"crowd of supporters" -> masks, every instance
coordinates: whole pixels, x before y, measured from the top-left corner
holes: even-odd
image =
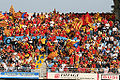
[[[16,17],[10,18],[14,15],[11,13],[6,13],[3,15],[7,18],[0,20],[2,21],[3,20],[7,22],[7,26],[5,27],[0,27],[0,41],[1,39],[0,46],[0,70],[11,71],[30,71],[31,69],[35,69],[36,62],[38,59],[40,54],[45,55],[47,55],[46,60],[47,66],[49,69],[48,68],[48,72],[84,72],[82,73],[89,72],[102,72],[106,73],[110,72],[112,73],[116,73],[120,72],[120,52],[120,39],[119,41],[120,35],[120,25],[119,21],[115,20],[115,16],[116,15],[107,13],[107,14],[102,13],[102,14],[97,13],[92,14],[94,13],[89,14],[91,21],[85,24],[82,24],[86,21],[81,22],[82,25],[77,25],[77,23],[79,23],[84,14],[72,13],[63,13],[61,14],[55,10],[52,12],[43,14],[45,13],[38,14],[40,13],[35,13],[31,16],[30,16],[26,13],[27,14],[23,17],[25,18],[20,17]],[[10,42],[9,44],[6,43],[4,39],[6,37],[14,37]],[[23,36],[23,39],[17,39],[16,36]],[[58,36],[63,38],[57,39]],[[73,45],[76,43],[77,47]],[[75,27],[76,24],[77,26]]]

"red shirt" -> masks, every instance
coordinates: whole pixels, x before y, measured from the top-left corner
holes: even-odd
[[[84,39],[85,42],[87,40],[87,36],[85,36]]]
[[[16,33],[15,36],[19,36],[19,30],[18,29],[14,32]]]
[[[31,64],[31,69],[35,69],[35,65]]]
[[[91,51],[93,52],[94,55],[96,52],[96,50]]]
[[[55,63],[53,66],[54,67],[58,67]]]
[[[76,37],[79,37],[80,33],[78,30],[76,33]]]
[[[24,29],[22,27],[20,30],[21,34],[22,37],[24,34]]]
[[[22,55],[20,54],[22,53],[18,53],[18,56]]]
[[[67,66],[66,68],[65,66],[64,71],[67,72],[68,70]]]
[[[96,68],[96,64],[92,64],[92,67],[95,68]]]
[[[76,58],[76,62],[77,61],[79,60],[79,56],[77,54],[75,58]]]
[[[70,60],[70,64],[73,64],[73,58],[71,56]]]
[[[55,70],[54,66],[53,68],[52,66],[51,71],[54,72]]]
[[[62,60],[58,60],[59,64],[62,64],[63,61]]]
[[[67,60],[64,60],[65,65],[67,62]]]
[[[29,29],[26,29],[25,32],[27,34],[29,34]]]
[[[0,40],[4,39],[3,38],[1,34],[0,36]]]

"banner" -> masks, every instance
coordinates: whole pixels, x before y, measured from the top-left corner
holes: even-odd
[[[10,44],[10,42],[15,38],[13,37],[4,37],[4,41],[6,44]],[[25,37],[21,36],[15,36],[15,37],[18,41],[23,39]]]
[[[47,79],[73,79],[86,80],[99,80],[99,75],[95,73],[47,73]]]
[[[0,74],[0,78],[16,78],[29,79],[39,79],[39,73],[31,72],[1,72]]]
[[[46,55],[42,56],[44,55],[39,55],[39,57],[37,61],[36,62],[35,69],[40,69],[40,67],[41,67],[43,63],[46,58]]]
[[[11,40],[14,39],[14,37],[4,37],[4,42],[5,42],[5,44],[10,44]],[[15,36],[15,37],[18,41],[24,39],[25,36]],[[56,36],[57,41],[59,38],[60,40],[62,39],[62,40],[67,40],[68,38],[65,38],[65,37]],[[75,41],[79,41],[79,40],[77,40],[77,37],[76,37],[73,40],[75,40]],[[32,39],[35,39],[36,38],[35,36],[32,36]],[[46,38],[46,36],[41,36],[41,38]],[[39,39],[40,38],[40,36],[37,36],[37,39]],[[30,39],[30,37],[29,36],[27,36]],[[72,40],[72,39],[71,40]]]
[[[101,74],[101,79],[99,80],[119,80],[119,75],[113,74]]]

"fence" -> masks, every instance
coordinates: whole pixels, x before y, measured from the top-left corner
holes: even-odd
[[[3,68],[5,67],[0,67],[0,72],[36,72],[36,70],[35,69],[31,69],[31,67],[9,67]]]
[[[104,74],[109,73],[120,73],[120,69],[116,68],[110,68],[112,69],[108,68],[78,68],[64,67],[65,68],[59,67],[50,67],[52,68],[47,67],[47,72],[53,72],[57,73],[62,72],[75,73],[79,73],[77,72],[82,73],[106,73]]]
[[[32,73],[38,73],[39,75],[39,79],[69,79],[84,80],[119,80],[119,69],[115,69],[118,70],[116,74],[113,70],[113,72],[111,72],[111,69],[106,70],[109,72],[104,71],[107,69],[105,68],[76,68],[66,67],[63,69],[60,68],[62,67],[51,68],[44,66],[46,67],[42,67],[39,69],[32,69],[29,67],[16,68],[18,67],[14,68],[16,69],[11,70],[10,66],[7,70],[5,69],[0,68],[0,72],[2,73],[6,73],[2,76],[5,77],[7,73],[7,76],[13,77],[17,78],[13,75],[10,75],[11,73],[13,74],[13,72],[16,76],[19,72],[21,75],[19,76],[24,76],[21,78],[26,78],[24,77],[26,74],[26,72],[31,74]],[[29,79],[30,78],[32,77],[30,76],[28,76],[29,74],[27,75]],[[25,71],[25,75],[20,73],[24,73]],[[33,74],[32,76],[34,76]],[[37,78],[38,80],[38,77]]]

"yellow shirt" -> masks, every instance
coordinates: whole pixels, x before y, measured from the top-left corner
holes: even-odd
[[[67,28],[66,31],[68,34],[70,31],[70,29]]]
[[[29,54],[26,54],[25,57],[29,57]]]
[[[44,38],[42,39],[41,40],[42,44],[45,44],[46,39]]]
[[[43,48],[39,49],[42,51],[45,51],[45,49]]]
[[[94,28],[90,28],[91,32],[93,29]]]

